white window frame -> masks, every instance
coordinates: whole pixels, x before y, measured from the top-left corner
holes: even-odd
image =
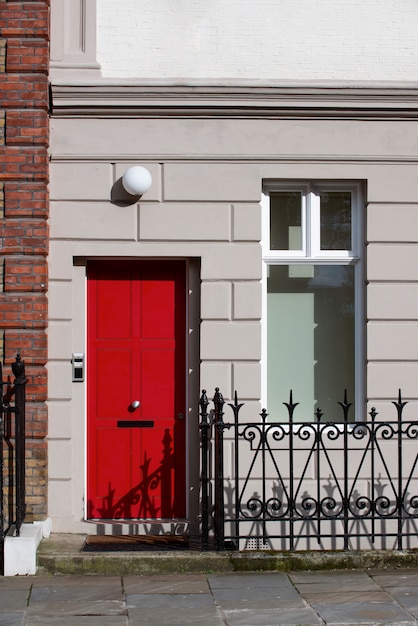
[[[263,291],[262,314],[262,359],[261,363],[262,385],[262,407],[268,410],[267,401],[267,275],[269,265],[293,265],[297,264],[322,265],[353,265],[355,277],[354,299],[355,335],[355,397],[347,400],[353,403],[349,416],[357,421],[365,420],[365,379],[364,336],[365,332],[364,295],[365,282],[364,277],[364,258],[365,254],[364,233],[365,201],[363,185],[361,181],[320,180],[312,182],[304,180],[289,180],[283,181],[269,180],[264,182],[261,201],[262,215],[262,244],[263,264],[262,279]],[[320,250],[320,198],[319,193],[323,190],[350,191],[352,195],[351,234],[352,250]],[[270,250],[270,193],[284,191],[300,191],[302,195],[302,214],[301,218],[302,238],[302,250]],[[342,398],[336,398],[336,402],[344,400]],[[284,398],[282,402],[287,402],[289,398]],[[297,422],[297,410],[295,416]]]

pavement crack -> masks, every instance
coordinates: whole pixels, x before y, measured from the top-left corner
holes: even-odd
[[[31,584],[28,592],[28,596],[27,598],[26,605],[28,608],[30,601],[31,597],[33,588],[33,584]]]

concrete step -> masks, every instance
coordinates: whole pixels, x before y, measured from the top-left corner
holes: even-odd
[[[216,573],[238,571],[283,571],[384,568],[418,568],[418,551],[395,551],[387,550],[355,552],[357,551],[323,552],[319,551],[292,553],[265,551],[229,552],[168,551],[158,552],[83,552],[82,548],[87,535],[52,534],[49,539],[44,539],[39,546],[37,555],[38,575],[71,574],[145,575],[168,573]]]

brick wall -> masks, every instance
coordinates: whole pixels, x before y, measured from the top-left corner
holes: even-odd
[[[27,520],[44,519],[47,514],[47,452],[45,439],[47,432],[47,374],[46,370],[47,350],[46,326],[47,322],[47,291],[48,215],[48,73],[49,39],[49,0],[16,2],[0,0],[0,221],[1,225],[0,290],[0,357],[4,364],[5,377],[12,376],[10,366],[19,350],[25,362],[28,379],[27,392],[27,469],[26,488],[28,513]]]

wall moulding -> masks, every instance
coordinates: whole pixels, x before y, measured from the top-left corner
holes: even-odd
[[[321,85],[222,86],[204,85],[147,84],[136,82],[108,82],[88,81],[78,82],[74,81],[52,80],[52,113],[54,117],[64,116],[143,117],[184,117],[262,118],[381,119],[418,119],[418,88],[403,84],[399,85],[387,84],[372,86],[346,83],[335,86]]]
[[[80,78],[86,75],[100,77],[100,66],[96,60],[96,0],[55,0],[51,4],[51,35],[50,74],[51,78],[63,77]]]

